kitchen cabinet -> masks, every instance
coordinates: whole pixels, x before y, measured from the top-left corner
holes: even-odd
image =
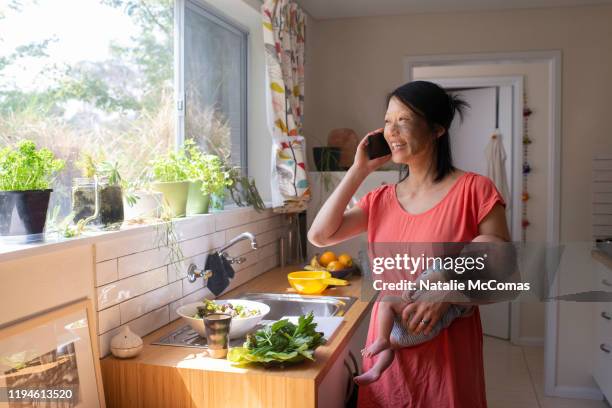
[[[594,342],[592,346],[594,351],[594,363],[593,376],[598,385],[608,401],[612,401],[612,303],[608,302],[600,302],[595,305],[594,320],[596,320]],[[608,293],[612,292],[612,269],[606,266],[601,262],[595,262],[595,280],[595,290],[599,290]]]
[[[369,307],[363,319],[348,343],[341,351],[339,355],[327,373],[323,378],[317,388],[317,408],[340,408],[345,407],[346,402],[354,388],[352,379],[355,364],[357,364],[358,374],[362,372],[361,368],[362,360],[360,351],[364,347],[370,320],[371,307]]]
[[[102,359],[101,364],[106,400],[109,407],[143,408],[190,407],[246,407],[261,408],[280,407],[311,408],[319,406],[342,407],[349,378],[344,363],[350,349],[357,357],[365,341],[372,302],[364,299],[361,276],[353,276],[349,278],[350,285],[328,288],[322,295],[341,296],[351,296],[357,299],[344,315],[344,320],[328,343],[318,348],[315,353],[315,360],[283,368],[267,369],[258,366],[246,367],[236,367],[226,360],[209,358],[204,350],[195,348],[157,345],[153,343],[186,324],[182,320],[177,320],[144,337],[144,348],[140,355],[128,360],[121,360],[111,356]],[[287,287],[286,274],[297,269],[299,264],[271,270],[223,295],[224,300],[239,296],[244,293],[286,293]]]

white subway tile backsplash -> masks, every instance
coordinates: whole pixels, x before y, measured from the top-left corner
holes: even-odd
[[[164,286],[123,302],[119,304],[121,320],[122,324],[130,321],[144,314],[168,304],[182,297],[182,287],[181,282],[177,281],[166,286]]]
[[[168,284],[167,267],[165,266],[151,271],[145,272],[129,278],[120,280],[104,286],[97,288],[97,306],[98,310],[102,310],[106,308],[134,297],[165,285]]]
[[[117,259],[111,259],[111,260],[100,262],[95,265],[96,287],[102,286],[111,282],[118,280],[118,265]]]
[[[204,253],[193,257],[184,259],[180,262],[168,265],[168,282],[173,282],[183,278],[187,277],[188,269],[191,264],[193,264],[197,267],[198,271],[202,270],[204,268],[208,254]]]
[[[169,306],[167,305],[159,309],[155,310],[127,323],[132,331],[142,337],[169,323]]]
[[[278,240],[276,240],[269,243],[260,247],[256,252],[258,259],[264,259],[273,255],[278,254],[280,249]]]
[[[257,236],[257,240],[259,245],[265,245],[277,240],[281,237],[282,228],[276,228],[276,229],[266,232],[263,233]]]
[[[193,239],[185,241],[180,243],[182,253],[185,258],[191,257],[199,254],[212,251],[217,246],[216,244],[222,245],[222,241],[220,244],[220,236],[216,233],[212,234],[203,236]]]
[[[122,257],[118,258],[118,274],[120,279],[135,275],[140,273],[160,267],[169,263],[170,257],[169,258],[170,252],[167,247],[162,247]]]
[[[175,233],[178,241],[182,241],[199,237],[199,236],[211,234],[215,232],[215,219],[214,214],[203,214],[201,215],[197,215],[181,220],[175,221]]]
[[[222,292],[225,293],[230,291],[248,281],[251,279],[257,270],[257,265],[253,265],[238,272],[237,272],[234,278],[230,283],[230,285]]]
[[[255,251],[253,251],[253,250],[245,254],[239,255],[242,257],[246,258],[246,259],[243,263],[239,264],[233,264],[232,266],[235,272],[241,271],[242,270],[256,263],[258,259],[258,255],[259,249]]]
[[[219,212],[215,214],[215,227],[216,231],[220,231],[230,229],[230,228],[250,223],[252,209],[250,208],[233,208],[233,209],[226,211]]]
[[[149,230],[141,232],[129,234],[119,238],[113,238],[95,243],[96,262],[98,262],[140,252],[160,246],[159,244],[161,239],[155,231]]]
[[[174,246],[167,248],[166,229],[164,225],[116,239],[96,243],[96,271],[98,327],[101,356],[108,355],[111,338],[127,323],[136,334],[144,336],[177,318],[176,309],[184,304],[201,301],[205,298],[214,298],[213,294],[204,286],[206,282],[199,278],[193,284],[186,280],[188,266],[193,263],[199,270],[203,269],[208,255],[242,232],[248,231],[256,234],[259,250],[252,250],[249,240],[244,240],[227,251],[232,256],[242,256],[246,258],[245,263],[233,265],[236,275],[226,292],[256,277],[279,264],[278,240],[285,228],[284,216],[269,209],[259,213],[250,208],[233,208],[222,212],[192,217],[174,221],[172,225],[174,235],[180,244],[181,261]]]
[[[185,296],[194,292],[206,286],[206,282],[205,280],[201,278],[197,278],[194,282],[189,282],[187,278],[184,278],[181,280],[182,284],[182,292],[183,296]]]
[[[98,336],[99,342],[99,348],[100,358],[103,358],[110,354],[110,343],[113,337],[119,333],[122,328],[118,327]]]
[[[98,333],[101,334],[106,332],[119,326],[121,322],[120,315],[119,304],[99,312],[98,315]]]

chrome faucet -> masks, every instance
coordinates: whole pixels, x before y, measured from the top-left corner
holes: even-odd
[[[210,255],[217,253],[231,264],[240,264],[246,261],[246,257],[232,257],[225,251],[242,240],[249,239],[251,244],[251,248],[254,250],[259,249],[256,240],[255,235],[249,232],[244,232],[235,237],[217,251],[213,251]],[[206,279],[210,278],[213,275],[214,271],[210,270],[206,270],[206,265],[202,270],[198,270],[195,264],[190,264],[187,275],[189,282],[194,282],[199,277]]]
[[[249,232],[243,232],[229,241],[229,242],[218,250],[219,253],[222,253],[228,249],[232,246],[241,241],[247,239],[249,239],[251,243],[251,248],[254,250],[258,249],[257,243],[256,240],[255,235]]]

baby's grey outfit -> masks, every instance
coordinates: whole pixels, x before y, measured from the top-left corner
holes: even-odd
[[[408,331],[407,327],[403,323],[400,316],[394,316],[394,324],[391,332],[391,336],[395,343],[405,347],[414,346],[428,341],[437,336],[440,332],[446,328],[456,319],[471,312],[472,306],[461,306],[454,304],[452,304],[447,311],[433,327],[429,334],[426,335],[422,332],[418,334],[414,334]],[[427,280],[430,270],[423,272],[418,278],[417,280]]]

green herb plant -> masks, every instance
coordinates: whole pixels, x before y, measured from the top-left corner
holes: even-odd
[[[37,149],[35,143],[29,140],[23,140],[12,146],[8,146],[0,150],[0,191],[11,191],[44,190],[49,189],[54,177],[65,165],[64,161],[56,158],[54,154],[49,150],[45,148]]]
[[[213,194],[220,195],[224,193],[225,189],[230,187],[233,182],[231,171],[224,163],[222,159],[216,155],[203,153],[193,140],[188,140],[184,143],[188,158],[187,163],[187,168],[188,178],[192,181],[197,181],[201,182],[201,190],[203,194]]]
[[[248,335],[243,347],[231,348],[228,354],[228,360],[238,365],[245,365],[253,363],[258,363],[266,365],[281,365],[300,362],[307,359],[314,361],[314,352],[316,348],[326,342],[322,333],[315,331],[317,324],[313,322],[314,317],[311,311],[308,315],[299,317],[297,326],[286,319],[280,320],[252,334]]]
[[[162,182],[179,182],[188,180],[188,174],[190,165],[184,149],[180,149],[175,151],[170,150],[166,154],[160,155],[151,161],[152,172],[152,176],[155,181]]]

